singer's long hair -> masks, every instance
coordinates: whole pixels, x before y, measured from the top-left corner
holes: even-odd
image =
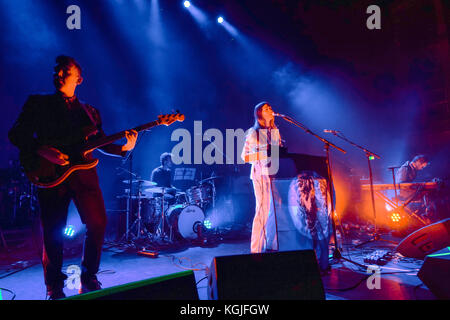
[[[277,128],[275,124],[274,119],[270,122],[269,127],[265,126],[265,122],[263,118],[262,117],[262,107],[267,104],[267,105],[271,105],[268,102],[264,101],[257,104],[254,109],[254,117],[255,121],[253,127],[253,129],[257,130],[260,129],[266,129],[270,128],[271,129],[275,129]]]

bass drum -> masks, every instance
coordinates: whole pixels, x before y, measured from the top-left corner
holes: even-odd
[[[169,225],[172,229],[173,234],[174,238],[190,240],[197,238],[197,228],[198,224],[203,225],[205,217],[203,210],[199,207],[194,205],[175,205],[170,207],[166,215],[168,220]]]

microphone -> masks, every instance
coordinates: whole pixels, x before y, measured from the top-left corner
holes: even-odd
[[[336,130],[326,129],[322,130],[326,133],[334,133],[332,134],[336,133],[340,133],[340,131]]]
[[[278,113],[273,112],[273,116],[280,117],[286,117],[286,115]]]

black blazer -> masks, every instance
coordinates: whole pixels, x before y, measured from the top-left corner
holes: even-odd
[[[30,95],[25,103],[19,116],[10,130],[8,135],[11,143],[18,147],[20,151],[20,159],[22,165],[26,171],[33,170],[37,162],[36,160],[38,156],[36,152],[39,147],[46,145],[54,147],[64,153],[70,153],[70,150],[79,145],[83,144],[89,135],[89,141],[106,135],[103,131],[101,119],[99,111],[93,107],[77,99],[73,102],[81,110],[78,115],[76,121],[69,112],[63,97],[59,91],[53,94]],[[113,155],[123,156],[127,153],[122,151],[119,145],[112,144],[101,148],[106,153]]]

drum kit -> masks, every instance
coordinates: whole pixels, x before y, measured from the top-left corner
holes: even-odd
[[[214,176],[200,181],[195,185],[184,191],[173,187],[165,187],[159,186],[154,182],[140,179],[124,180],[122,182],[127,185],[133,186],[134,193],[130,195],[130,189],[125,189],[126,194],[118,197],[130,199],[127,203],[127,212],[134,216],[135,220],[130,227],[126,226],[126,233],[122,236],[128,241],[131,233],[132,240],[147,239],[155,243],[173,243],[181,241],[194,241],[200,238],[203,225],[205,218],[205,210],[211,206],[214,207],[216,195],[215,179],[221,177]]]

